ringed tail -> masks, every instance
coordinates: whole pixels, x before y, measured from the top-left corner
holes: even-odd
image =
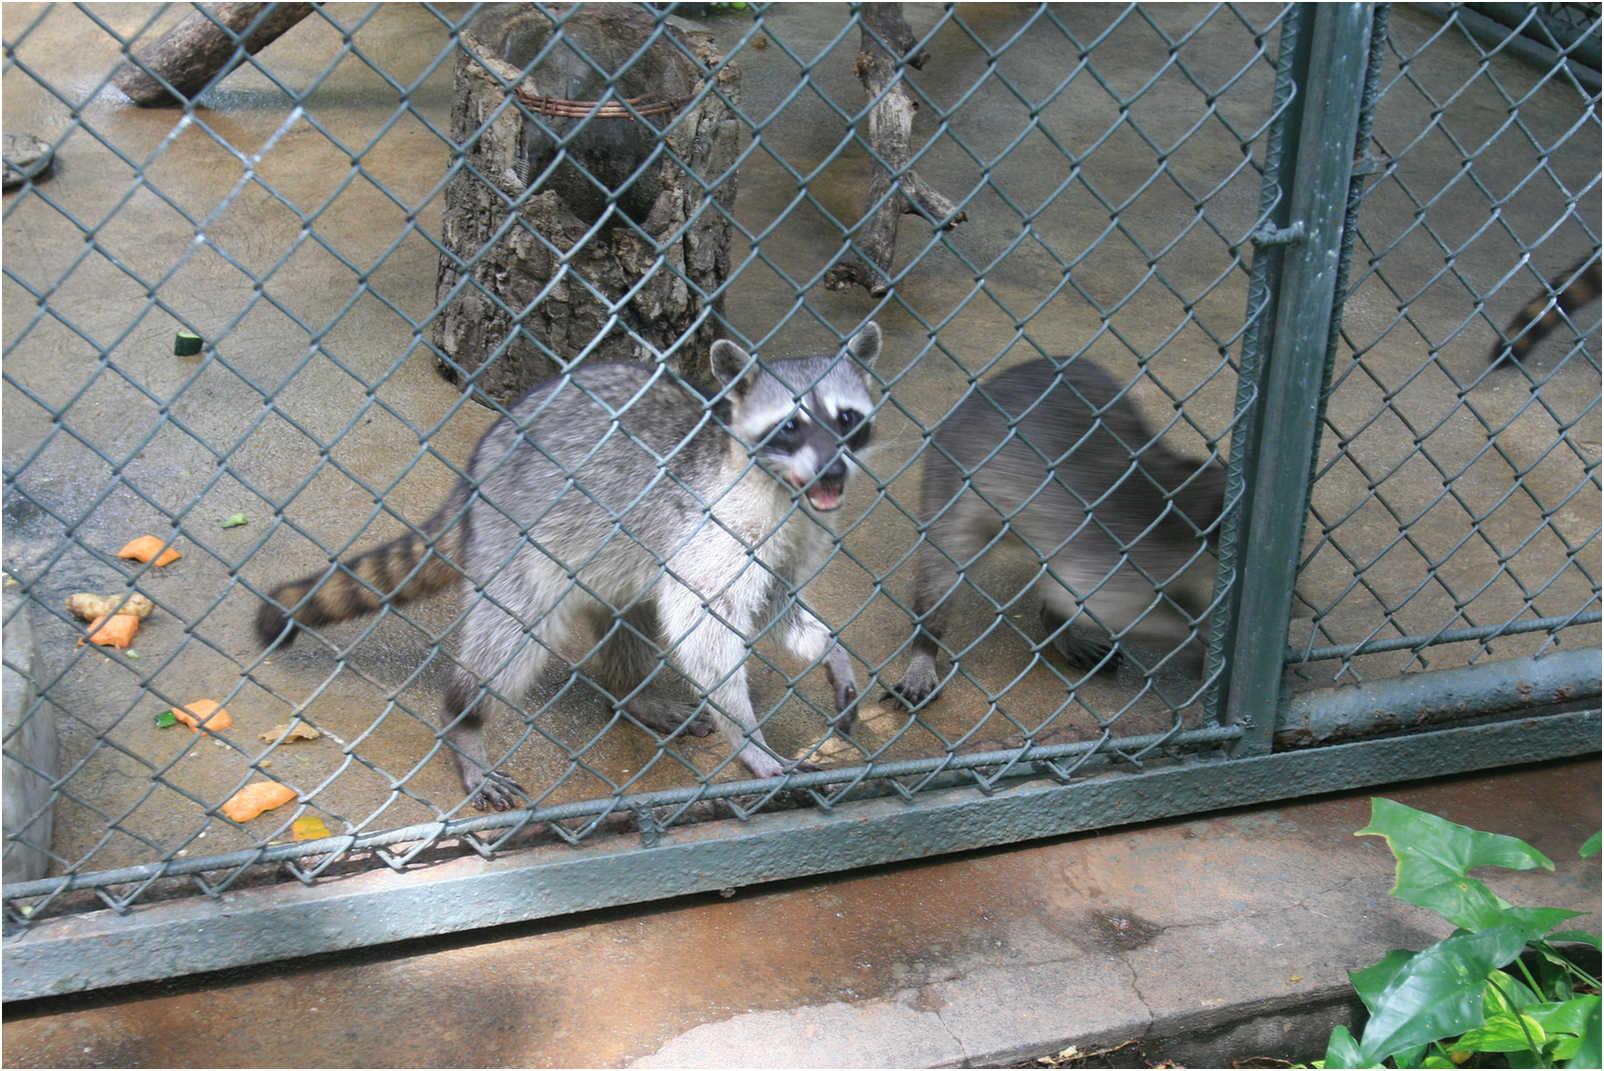
[[[445,589],[463,574],[445,559],[458,557],[467,516],[457,519],[468,499],[468,486],[460,481],[448,499],[419,529],[353,557],[334,568],[275,586],[258,609],[255,625],[258,638],[265,648],[283,636],[281,646],[292,645],[300,626],[318,626],[342,621],[379,610],[383,605],[407,603]]]
[[[1495,366],[1507,359],[1521,362],[1539,342],[1567,321],[1569,317],[1600,295],[1601,287],[1601,264],[1595,259],[1590,263],[1578,262],[1551,280],[1546,291],[1536,297],[1520,310],[1504,329],[1503,336],[1510,341],[1496,343],[1490,355],[1490,364]]]

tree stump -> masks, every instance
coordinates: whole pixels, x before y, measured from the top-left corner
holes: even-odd
[[[470,376],[479,391],[505,405],[577,359],[658,361],[677,344],[669,366],[692,382],[707,384],[706,352],[719,334],[723,287],[729,276],[729,212],[733,206],[742,127],[731,107],[739,91],[739,74],[731,65],[712,73],[721,60],[710,35],[662,25],[642,9],[615,5],[580,9],[558,25],[531,5],[500,5],[479,18],[463,33],[456,71],[451,134],[463,153],[446,191],[434,334],[443,374],[459,384]],[[715,78],[724,100],[707,86]]]

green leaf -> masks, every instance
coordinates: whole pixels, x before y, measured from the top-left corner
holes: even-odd
[[[1399,899],[1435,912],[1461,929],[1477,931],[1498,925],[1503,912],[1509,905],[1495,894],[1481,881],[1430,858],[1409,852],[1398,854],[1395,884],[1390,893]]]
[[[1365,1060],[1378,1061],[1400,1051],[1438,1039],[1452,1037],[1481,1025],[1484,1020],[1483,996],[1487,977],[1492,971],[1513,961],[1525,945],[1524,935],[1514,927],[1500,926],[1477,933],[1455,935],[1411,957],[1375,997],[1374,1010],[1363,1032],[1360,1049]]]
[[[1416,953],[1408,950],[1396,949],[1389,951],[1378,963],[1363,969],[1349,972],[1350,982],[1372,1016],[1377,1014],[1381,994]]]
[[[168,709],[155,715],[154,721],[157,728],[168,728],[173,726],[178,722],[172,710]]]
[[[1384,837],[1395,852],[1410,851],[1433,858],[1462,873],[1481,866],[1497,866],[1512,870],[1553,869],[1553,861],[1519,838],[1475,830],[1383,798],[1373,798],[1371,824],[1354,835],[1375,835]]]
[[[1595,831],[1583,844],[1578,851],[1581,858],[1587,858],[1599,853],[1601,846],[1601,835],[1604,831]]]
[[[1451,1060],[1444,1057],[1433,1054],[1426,1057],[1420,1066],[1427,1069],[1453,1069],[1457,1067]]]
[[[1355,835],[1383,836],[1398,862],[1392,896],[1434,911],[1462,929],[1483,930],[1502,924],[1501,913],[1510,906],[1480,881],[1467,875],[1470,870],[1485,865],[1517,870],[1553,869],[1552,860],[1517,838],[1475,830],[1383,798],[1373,798],[1370,824]]]
[[[1547,907],[1510,907],[1503,910],[1501,922],[1521,930],[1526,936],[1528,942],[1536,941],[1559,923],[1582,914],[1578,911]]]
[[[1489,1017],[1503,1013],[1510,1013],[1541,1003],[1542,998],[1517,977],[1503,969],[1489,972],[1484,993],[1484,1010]]]
[[[1328,1041],[1328,1046],[1323,1064],[1324,1068],[1369,1068],[1382,1066],[1378,1063],[1365,1060],[1358,1045],[1346,1027],[1339,1025],[1334,1027]]]
[[[1393,1065],[1398,1068],[1409,1068],[1418,1067],[1425,1057],[1428,1047],[1427,1045],[1420,1045],[1395,1053],[1392,1058]]]
[[[1483,1025],[1467,1031],[1454,1042],[1455,1048],[1479,1052],[1513,1053],[1527,1051],[1540,1052],[1547,1038],[1546,1031],[1527,1014],[1518,1019],[1515,1015],[1506,1013],[1489,1018]],[[1530,1033],[1531,1040],[1529,1044],[1526,1031]],[[1523,1019],[1526,1032],[1522,1031]]]
[[[1598,996],[1593,996],[1590,1000],[1591,1007],[1587,1011],[1577,1052],[1565,1060],[1564,1066],[1578,1068],[1597,1068],[1604,1067],[1604,1055],[1601,1051],[1601,1027],[1600,1002]]]
[[[1597,950],[1601,949],[1600,936],[1586,931],[1572,930],[1550,933],[1546,939],[1550,942],[1574,942],[1586,944]]]
[[[1589,1014],[1597,1009],[1600,998],[1596,995],[1585,995],[1562,1002],[1552,1002],[1535,1005],[1526,1009],[1525,1014],[1540,1024],[1548,1035],[1567,1034],[1580,1037],[1584,1032]]]
[[[225,529],[241,526],[248,524],[248,519],[245,513],[241,512],[229,516],[221,522],[221,527]]]

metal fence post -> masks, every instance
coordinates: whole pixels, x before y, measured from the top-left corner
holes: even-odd
[[[1224,720],[1244,729],[1233,750],[1238,754],[1266,753],[1271,747],[1308,494],[1307,480],[1318,437],[1321,390],[1329,360],[1340,299],[1339,277],[1356,142],[1367,95],[1362,92],[1370,62],[1374,10],[1370,4],[1302,5],[1292,18],[1300,25],[1293,44],[1293,83],[1302,105],[1288,111],[1285,121],[1297,125],[1287,140],[1277,176],[1286,208],[1277,215],[1277,237],[1286,245],[1279,265],[1272,268],[1256,393],[1260,401],[1243,432],[1247,437],[1241,463],[1245,479],[1236,549],[1240,581],[1229,613],[1228,662],[1221,684]]]

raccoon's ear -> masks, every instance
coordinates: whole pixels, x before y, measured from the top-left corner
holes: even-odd
[[[846,348],[853,358],[865,369],[872,368],[880,353],[882,337],[881,329],[872,320],[847,341]]]
[[[724,339],[719,339],[713,343],[710,352],[710,364],[715,379],[722,385],[740,391],[745,386],[742,382],[749,367],[753,363],[750,355],[734,342]]]

